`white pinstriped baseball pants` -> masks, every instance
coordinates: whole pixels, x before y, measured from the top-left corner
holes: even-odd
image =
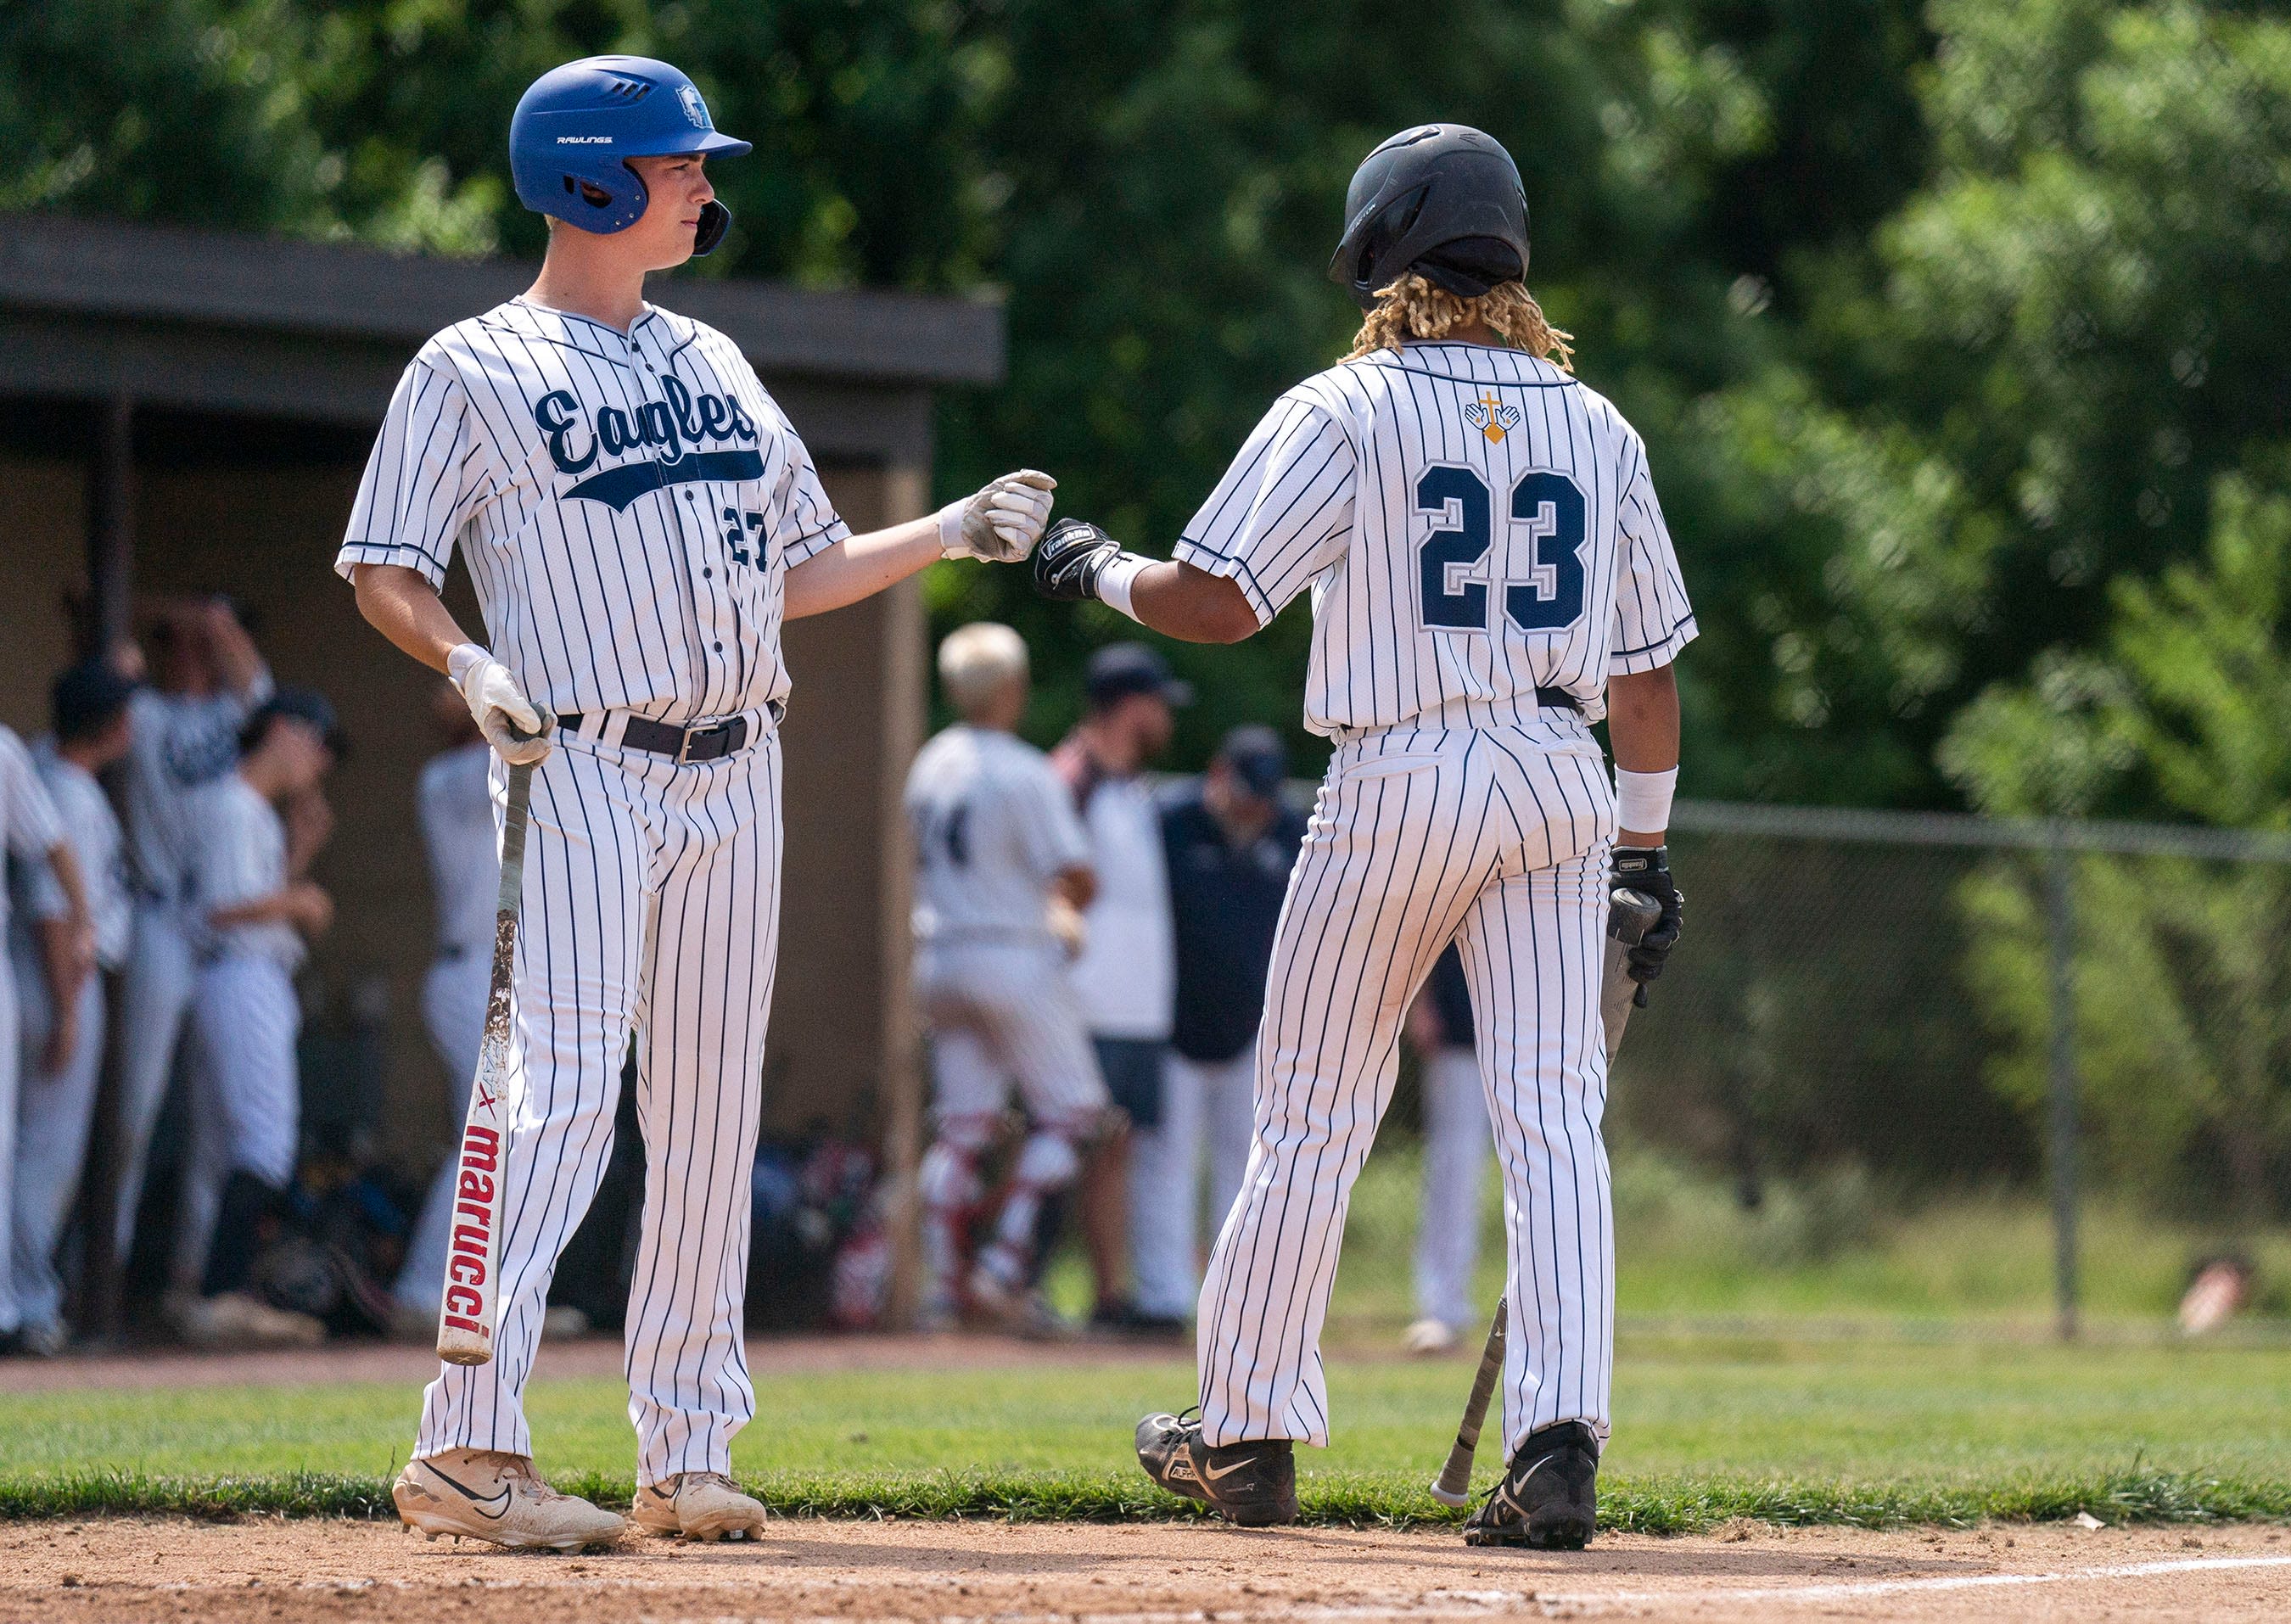
[[[549,1281],[605,1172],[628,1036],[638,1033],[638,1103],[647,1150],[644,1202],[626,1331],[626,1364],[641,1484],[687,1471],[729,1471],[728,1443],[755,1409],[743,1339],[752,1166],[760,1112],[762,1057],[776,963],[782,838],[779,741],[776,732],[732,757],[679,766],[662,757],[563,736],[534,776],[516,968],[518,1042],[509,1068],[499,1266],[502,1293],[493,1361],[476,1368],[445,1365],[425,1393],[415,1457],[462,1447],[532,1453],[521,1393],[534,1364]],[[506,781],[497,762],[494,784],[498,821]]]
[[[1507,1453],[1543,1424],[1579,1419],[1607,1433],[1612,1316],[1612,1218],[1601,1125],[1607,1076],[1597,1003],[1607,869],[1613,832],[1612,793],[1596,744],[1573,717],[1535,727],[1389,729],[1344,744],[1333,756],[1282,910],[1259,1038],[1251,1154],[1243,1186],[1213,1252],[1199,1306],[1200,1395],[1208,1444],[1285,1436],[1325,1446],[1330,1426],[1320,1342],[1351,1189],[1395,1088],[1399,1029],[1411,999],[1448,941],[1459,939],[1475,1009],[1479,1053],[1504,1182],[1511,1323],[1502,1408]]]

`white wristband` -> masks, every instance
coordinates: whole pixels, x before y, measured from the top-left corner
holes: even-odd
[[[464,642],[449,652],[447,668],[449,677],[458,687],[464,682],[468,672],[474,664],[491,657],[486,650],[473,643]]]
[[[1676,767],[1660,773],[1636,772],[1616,768],[1618,828],[1640,832],[1661,832],[1667,830],[1678,774]]]
[[[1102,600],[1132,620],[1139,619],[1132,605],[1131,593],[1135,580],[1154,561],[1141,556],[1121,553],[1102,568],[1096,583],[1097,592]]]

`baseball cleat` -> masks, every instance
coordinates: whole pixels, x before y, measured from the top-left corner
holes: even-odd
[[[456,1449],[409,1462],[391,1486],[393,1500],[406,1527],[432,1540],[443,1533],[474,1538],[511,1549],[546,1548],[567,1551],[618,1541],[629,1530],[624,1519],[578,1498],[554,1491],[539,1476],[529,1458],[495,1451]]]
[[[246,1292],[228,1292],[207,1298],[189,1292],[173,1292],[167,1297],[162,1310],[181,1339],[190,1347],[205,1349],[315,1347],[326,1341],[325,1324],[310,1315],[278,1309]]]
[[[969,1282],[970,1300],[975,1309],[1000,1329],[1024,1340],[1043,1342],[1070,1340],[1075,1333],[1040,1290],[1011,1282],[990,1264],[990,1260],[984,1258],[973,1269]]]
[[[739,1491],[728,1475],[713,1472],[687,1472],[638,1488],[630,1519],[645,1533],[656,1536],[679,1536],[701,1541],[737,1540],[760,1537],[768,1513],[761,1502]]]
[[[1596,1528],[1596,1480],[1599,1444],[1591,1428],[1580,1421],[1548,1425],[1531,1434],[1513,1457],[1508,1468],[1466,1524],[1464,1540],[1468,1546],[1515,1546],[1539,1549],[1581,1550],[1590,1542]]]
[[[1203,1445],[1199,1414],[1191,1409],[1181,1416],[1161,1411],[1143,1419],[1137,1428],[1136,1447],[1140,1466],[1157,1484],[1174,1493],[1205,1503],[1237,1526],[1258,1527],[1295,1523],[1298,1515],[1292,1442],[1286,1439],[1249,1441],[1212,1449]]]

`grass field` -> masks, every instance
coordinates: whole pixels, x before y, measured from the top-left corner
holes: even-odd
[[[1624,1311],[1602,1506],[1618,1527],[1691,1529],[1734,1514],[1790,1521],[1961,1520],[1984,1515],[2291,1517],[2291,1344],[2262,1326],[2240,1341],[2187,1346],[2165,1331],[2195,1237],[2096,1213],[2090,1276],[2099,1336],[2071,1347],[2047,1341],[2046,1234],[2026,1204],[1962,1202],[1909,1220],[1869,1215],[1851,1190],[1781,1195],[1753,1216],[1658,1168],[1626,1168],[1619,1178]],[[760,1381],[760,1414],[734,1446],[738,1474],[790,1508],[1112,1516],[1178,1514],[1178,1503],[1149,1491],[1129,1458],[1136,1418],[1191,1397],[1190,1362],[1167,1362],[955,1371],[819,1371]],[[375,1505],[410,1436],[418,1397],[411,1385],[341,1384],[303,1388],[62,1391],[12,1395],[0,1406],[0,1511],[204,1504],[350,1510]],[[1396,1158],[1363,1178],[1332,1323],[1333,1447],[1300,1456],[1307,1509],[1325,1517],[1409,1519],[1443,1515],[1422,1490],[1453,1431],[1469,1362],[1402,1363],[1383,1355],[1407,1315],[1408,1168]],[[625,1393],[615,1380],[542,1380],[528,1395],[543,1467],[560,1481],[615,1498],[631,1489]]]
[[[1617,1435],[1607,1459],[1604,1498],[1616,1518],[1650,1528],[1696,1526],[1737,1512],[1794,1520],[1959,1519],[1980,1515],[2291,1515],[2291,1355],[2274,1347],[2061,1347],[2003,1342],[1636,1336],[1625,1339],[1616,1378]],[[1119,1515],[1151,1514],[1156,1504],[1128,1459],[1128,1436],[1139,1413],[1186,1401],[1191,1370],[1175,1362],[1055,1369],[816,1373],[760,1383],[759,1418],[735,1444],[736,1469],[791,1507]],[[371,1499],[402,1457],[417,1398],[410,1386],[344,1384],[305,1388],[71,1391],[12,1395],[0,1421],[0,1508],[63,1509],[115,1499],[163,1502],[218,1492],[206,1479],[272,1480],[219,1491],[261,1505]],[[1341,1428],[1328,1451],[1302,1457],[1306,1499],[1323,1515],[1376,1518],[1436,1515],[1421,1486],[1444,1451],[1468,1367],[1373,1360],[1336,1362],[1330,1389]],[[545,1469],[612,1497],[629,1492],[630,1438],[617,1382],[539,1380],[529,1406]]]

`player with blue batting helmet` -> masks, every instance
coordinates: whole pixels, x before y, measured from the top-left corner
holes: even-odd
[[[701,92],[687,75],[666,62],[638,56],[603,54],[567,63],[542,75],[522,95],[512,117],[509,143],[516,191],[525,205],[594,233],[611,234],[631,227],[644,215],[648,202],[646,184],[625,160],[638,157],[746,154],[752,144],[716,132]],[[703,206],[692,253],[705,255],[721,241],[732,221],[729,210],[718,200]]]

